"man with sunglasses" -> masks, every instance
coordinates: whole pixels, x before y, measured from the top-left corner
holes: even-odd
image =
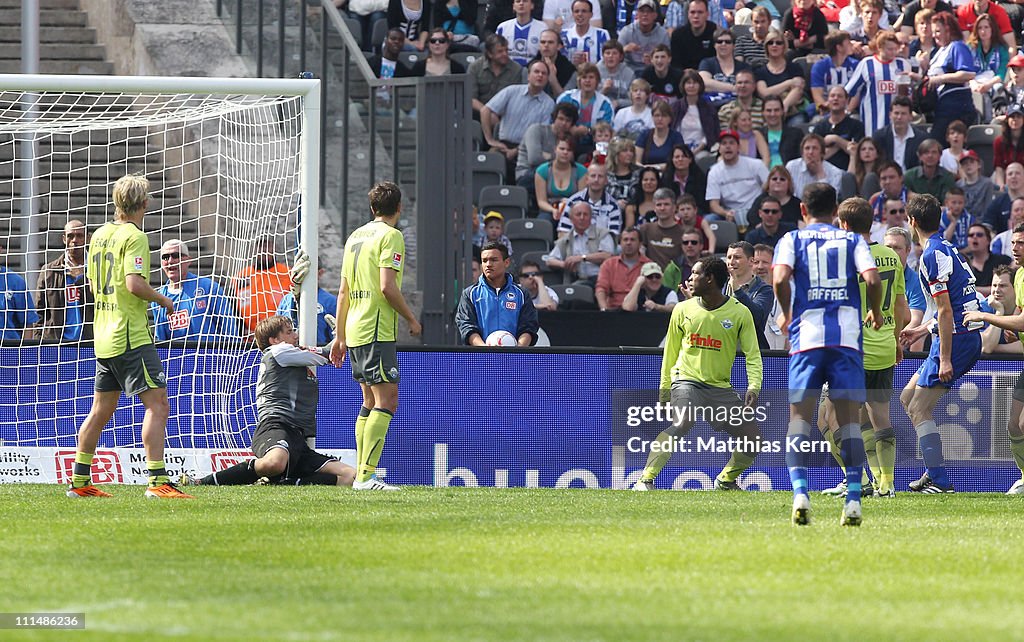
[[[994,254],[990,251],[991,233],[988,227],[981,223],[973,223],[969,228],[967,235],[967,243],[965,256],[976,279],[976,288],[978,292],[987,297],[991,294],[995,268],[1001,266],[1008,266],[1012,263],[1010,257],[1000,254]]]
[[[677,294],[673,289],[666,286],[663,281],[663,271],[655,262],[647,262],[641,267],[640,272],[622,302],[622,310],[628,312],[655,312],[670,313],[679,299]]]
[[[774,248],[780,239],[788,232],[796,229],[796,225],[781,221],[782,208],[776,197],[768,196],[762,202],[759,208],[760,223],[746,233],[744,240],[752,245],[764,244]]]
[[[203,338],[234,339],[240,336],[238,321],[229,299],[219,284],[207,277],[200,277],[189,271],[193,260],[186,243],[178,239],[171,239],[164,243],[160,251],[161,268],[168,280],[156,292],[167,297],[173,302],[174,312],[170,314],[161,306],[154,302],[149,305],[154,321],[154,333],[156,341],[181,340],[198,340]]]

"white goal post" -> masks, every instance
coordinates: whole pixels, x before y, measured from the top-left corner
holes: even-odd
[[[144,224],[153,251],[172,238],[187,242],[194,273],[223,288],[223,300],[248,300],[248,282],[244,269],[255,262],[261,241],[273,241],[271,263],[290,264],[291,252],[301,246],[312,261],[298,304],[300,341],[307,346],[317,344],[320,123],[320,80],[174,77],[0,75],[0,202],[0,240],[10,273],[22,276],[36,307],[40,305],[37,277],[44,265],[62,260],[71,266],[61,236],[66,220],[82,219],[91,233],[113,217],[111,186],[123,174],[140,172],[150,179],[150,202]],[[0,325],[0,448],[67,449],[87,409],[92,382],[78,339],[61,336],[43,341]],[[235,336],[199,333],[185,337],[185,348],[172,351],[180,362],[166,365],[177,439],[170,448],[235,448],[243,446],[240,434],[252,425],[252,391],[237,392],[239,381],[253,382],[253,356],[243,338],[246,319],[237,319],[239,331]],[[138,448],[138,402],[131,403],[104,432],[100,448]],[[158,251],[151,263],[151,283],[158,286],[165,280]]]

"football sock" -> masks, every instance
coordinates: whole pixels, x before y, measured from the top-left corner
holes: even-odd
[[[147,460],[146,465],[149,478],[148,482],[150,487],[162,485],[168,483],[169,479],[165,467],[163,460],[153,461]]]
[[[361,451],[362,447],[366,421],[370,414],[371,409],[361,405],[355,424],[356,452],[356,458],[357,464],[361,459]]]
[[[298,478],[282,479],[279,483],[285,485],[293,485],[297,486],[308,485],[337,485],[339,476],[326,473],[317,472],[305,477]]]
[[[1017,437],[1009,435],[1011,451],[1015,462],[1018,468],[1022,471],[1022,475],[1024,475],[1024,435]]]
[[[876,480],[879,488],[882,492],[886,492],[894,487],[894,475],[896,452],[896,440],[894,428],[890,428],[879,431],[875,436],[875,447],[880,473]]]
[[[380,408],[375,408],[366,419],[363,434],[363,449],[359,454],[358,481],[364,482],[370,479],[375,473],[382,451],[389,426],[393,416],[391,412]]]
[[[744,452],[737,450],[732,453],[729,460],[717,477],[718,480],[728,482],[735,482],[738,477],[753,464],[756,454]]]
[[[863,468],[866,458],[861,433],[861,427],[851,423],[840,428],[840,445],[841,455],[846,463],[845,472],[846,472],[847,488],[846,503],[854,501],[860,501],[861,495]]]
[[[792,448],[787,447],[785,455],[793,489],[794,495],[802,494],[808,495],[807,469],[805,463],[805,456],[802,449],[809,440],[811,432],[811,427],[809,423],[803,420],[791,419],[788,426],[787,437],[787,444],[792,444]]]
[[[881,475],[880,467],[878,462],[876,442],[874,431],[870,423],[865,423],[860,426],[863,446],[866,456],[866,461],[862,484],[867,484],[869,480],[867,477],[868,469],[870,469],[871,477],[877,486]]]
[[[257,481],[260,476],[256,473],[254,464],[256,460],[252,459],[242,462],[223,470],[215,472],[203,478],[200,483],[204,485],[219,485],[223,486],[236,485],[250,485]]]
[[[920,449],[929,477],[939,486],[946,487],[950,486],[948,475],[944,463],[941,439],[936,423],[932,420],[927,420],[914,427],[918,436]]]
[[[77,488],[85,486],[91,483],[91,467],[94,456],[92,453],[77,452],[73,466],[72,486]]]
[[[652,448],[649,454],[645,467],[641,475],[641,481],[649,482],[653,482],[658,475],[670,459],[671,455],[669,448],[672,438],[671,432],[663,431],[656,437],[656,442],[661,444],[657,452]]]

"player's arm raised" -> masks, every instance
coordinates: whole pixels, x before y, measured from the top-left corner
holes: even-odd
[[[397,284],[397,272],[389,267],[380,267],[380,274],[381,292],[393,309],[406,319],[410,328],[410,333],[414,336],[419,336],[422,331],[421,325],[414,315],[404,298]]]
[[[126,275],[125,284],[126,289],[134,296],[145,301],[154,302],[166,310],[168,315],[174,314],[174,305],[172,300],[168,297],[157,292],[146,280],[143,276],[139,274],[132,273]]]
[[[336,337],[331,347],[330,356],[330,360],[335,367],[340,367],[344,361],[346,350],[346,322],[350,304],[349,297],[349,286],[347,278],[343,275],[341,279],[335,315],[336,323]]]

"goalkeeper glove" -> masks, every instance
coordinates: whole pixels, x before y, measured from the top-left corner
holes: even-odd
[[[304,250],[300,249],[295,257],[293,265],[289,273],[292,285],[291,290],[294,297],[298,298],[300,293],[302,284],[309,271],[311,263],[310,259]]]

